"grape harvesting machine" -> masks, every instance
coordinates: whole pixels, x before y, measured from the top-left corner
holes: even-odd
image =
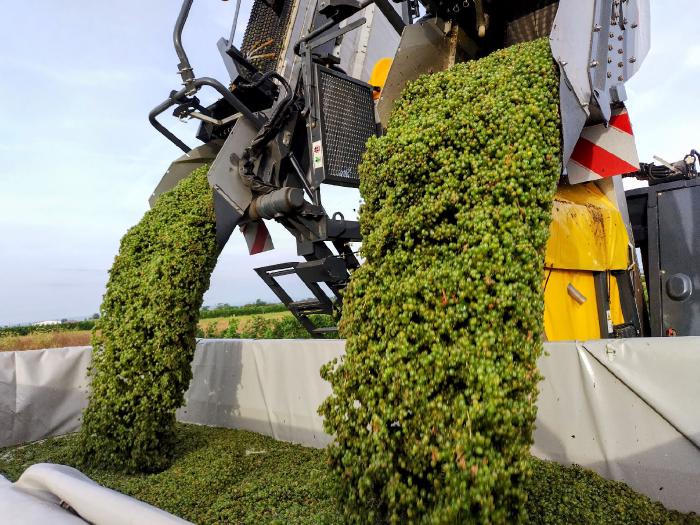
[[[317,337],[335,329],[316,327],[311,314],[341,315],[343,289],[360,262],[352,246],[361,240],[359,223],[323,207],[323,186],[359,187],[358,167],[368,138],[384,132],[393,103],[407,83],[423,74],[446,69],[458,62],[479,58],[507,46],[548,36],[554,61],[560,70],[560,108],[562,127],[562,175],[553,210],[553,221],[545,264],[545,336],[550,340],[626,337],[700,335],[700,272],[695,261],[700,250],[700,234],[693,229],[695,210],[700,210],[700,184],[696,184],[698,154],[694,151],[679,163],[639,164],[630,118],[625,107],[625,82],[639,70],[649,50],[649,0],[530,0],[512,3],[501,0],[331,0],[254,0],[240,50],[233,43],[238,15],[234,17],[230,38],[222,38],[216,43],[230,77],[226,82],[196,75],[183,46],[182,33],[194,0],[184,0],[173,33],[182,85],[149,113],[150,123],[184,153],[170,167],[151,196],[151,202],[202,164],[210,164],[208,179],[214,192],[218,243],[222,249],[237,226],[243,232],[251,255],[273,248],[264,220],[276,220],[295,237],[301,262],[280,263],[255,270],[310,333]],[[198,146],[190,147],[165,127],[157,118],[169,109],[179,119],[199,119]],[[314,298],[295,302],[278,280],[285,275],[298,275]],[[622,176],[634,176],[650,181],[650,187],[625,193]],[[204,88],[216,91],[219,100],[205,107],[196,95]]]

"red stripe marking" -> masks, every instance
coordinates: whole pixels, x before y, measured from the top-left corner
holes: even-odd
[[[603,177],[611,177],[617,175],[635,172],[639,169],[604,149],[583,138],[581,138],[578,142],[570,159],[586,168]]]
[[[249,253],[252,255],[259,253],[261,253],[264,249],[268,235],[268,231],[264,224],[260,222],[255,226],[257,226],[255,238],[253,245]]]
[[[618,115],[612,115],[609,124],[613,127],[628,134],[633,135],[633,131],[629,115],[626,110]]]

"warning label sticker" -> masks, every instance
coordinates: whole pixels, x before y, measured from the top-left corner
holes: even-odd
[[[313,142],[312,146],[313,166],[314,169],[323,168],[323,150],[321,140]]]

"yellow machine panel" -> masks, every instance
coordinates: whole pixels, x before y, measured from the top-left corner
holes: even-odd
[[[628,266],[628,237],[623,220],[618,210],[594,183],[588,183],[572,186],[560,186],[557,191],[552,212],[553,218],[550,230],[550,237],[547,247],[545,266],[549,268],[598,271],[615,270],[625,270]]]
[[[628,235],[620,213],[610,200],[602,193],[593,182],[574,186],[562,186],[558,188],[553,208],[553,217],[545,259],[545,334],[549,341],[597,339],[601,337],[598,307],[595,288],[594,272],[608,272],[612,270],[625,270],[628,266]],[[609,310],[612,324],[623,324],[624,319],[616,280],[608,274],[608,287],[610,300],[605,310]]]
[[[374,66],[368,83],[378,89],[373,96],[376,101],[379,97],[382,89],[384,88],[393,60],[392,58],[383,58],[378,60]]]
[[[546,337],[550,341],[577,340],[600,339],[600,329],[593,273],[589,271],[546,269],[545,308],[544,320]],[[609,279],[610,301],[609,307],[613,324],[620,324],[624,322],[617,284],[615,279]],[[568,291],[570,285],[586,300],[581,303],[572,297]]]

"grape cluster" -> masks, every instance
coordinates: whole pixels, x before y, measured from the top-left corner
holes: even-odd
[[[531,471],[529,454],[536,411],[538,373],[536,361],[542,350],[543,316],[543,264],[554,194],[561,169],[559,78],[546,38],[504,49],[477,61],[459,64],[446,71],[422,77],[407,86],[395,107],[385,136],[371,139],[360,170],[363,204],[360,215],[365,263],[353,275],[345,297],[341,332],[347,339],[345,358],[322,368],[322,376],[332,384],[333,392],[320,408],[327,431],[335,436],[328,460],[340,483],[345,518],[354,523],[515,523],[526,519],[524,484]]]
[[[122,238],[119,252],[114,261],[101,308],[101,316],[94,330],[89,404],[84,413],[80,441],[81,453],[88,464],[129,471],[150,471],[164,469],[170,461],[175,426],[175,410],[183,404],[185,392],[191,379],[191,363],[196,345],[195,336],[200,309],[218,253],[216,241],[213,195],[206,178],[208,167],[204,165],[179,183],[173,190],[162,195],[139,223]]]

